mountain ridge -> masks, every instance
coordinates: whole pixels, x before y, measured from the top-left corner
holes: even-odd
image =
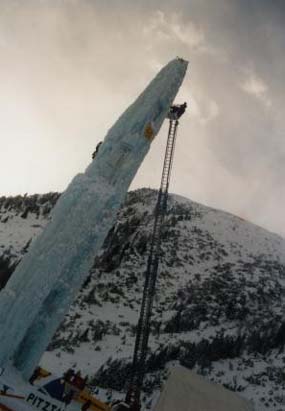
[[[260,410],[281,410],[284,386],[283,380],[285,329],[284,316],[285,274],[284,239],[280,236],[230,214],[204,206],[180,196],[170,195],[162,246],[162,259],[152,322],[151,350],[148,363],[148,376],[144,388],[148,396],[154,395],[161,385],[171,364],[179,363],[231,388],[254,400]],[[89,374],[91,382],[97,386],[118,391],[124,391],[131,359],[147,255],[153,220],[152,212],[156,201],[156,191],[149,189],[142,189],[129,193],[124,205],[118,214],[117,222],[108,235],[100,253],[95,259],[92,271],[43,358],[41,363],[59,372],[75,364]],[[22,198],[18,196],[14,208],[12,199],[0,198],[0,251],[8,261],[16,265],[32,243],[30,233],[34,239],[48,221],[50,211],[58,198],[59,193],[51,193],[45,197],[37,196]]]

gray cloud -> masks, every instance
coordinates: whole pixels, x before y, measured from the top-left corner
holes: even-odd
[[[189,100],[189,111],[181,123],[172,190],[212,206],[230,211],[280,233],[285,233],[282,203],[285,199],[283,184],[285,151],[283,142],[285,126],[284,100],[285,56],[284,51],[285,25],[285,5],[284,1],[250,0],[183,0],[176,2],[161,0],[134,2],[129,0],[104,2],[97,0],[1,0],[0,43],[1,58],[0,133],[2,157],[0,191],[4,194],[24,192],[41,192],[64,189],[72,176],[88,164],[92,150],[120,114],[145,86],[163,64],[178,54],[190,60],[190,68],[179,97],[180,101]],[[132,186],[158,186],[166,132],[166,126],[154,143],[153,148]]]

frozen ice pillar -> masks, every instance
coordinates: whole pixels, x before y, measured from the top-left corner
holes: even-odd
[[[181,59],[175,59],[165,66],[136,100],[121,116],[107,134],[96,157],[83,174],[77,175],[60,198],[53,211],[50,223],[34,243],[30,251],[16,269],[5,288],[0,294],[0,366],[12,363],[27,377],[36,365],[68,309],[93,263],[95,253],[99,251],[104,239],[115,220],[116,214],[125,196],[131,182],[150,147],[151,141],[158,132],[179,89],[187,69],[187,62]]]

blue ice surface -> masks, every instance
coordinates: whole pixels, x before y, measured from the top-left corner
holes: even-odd
[[[145,137],[145,128],[150,123],[156,136],[180,87],[187,69],[187,62],[177,58],[166,65],[130,107],[121,116],[107,134],[94,161],[89,165],[85,172],[75,177],[57,203],[53,211],[51,221],[32,246],[30,251],[16,269],[5,288],[0,294],[0,366],[12,362],[27,378],[37,364],[56,330],[70,306],[93,264],[96,253],[98,253],[109,230],[115,221],[117,212],[138,169],[149,149],[151,141]]]

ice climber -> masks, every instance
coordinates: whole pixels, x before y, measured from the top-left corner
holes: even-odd
[[[39,366],[37,367],[36,367],[34,371],[29,380],[30,384],[33,385],[35,380],[39,377],[40,373],[41,370]]]
[[[95,150],[92,155],[92,156],[93,161],[98,153],[100,147],[102,143],[102,141],[98,143]]]
[[[187,103],[185,101],[183,104],[179,105],[175,105],[171,106],[169,111],[168,118],[175,120],[179,119],[184,113],[187,107]]]

